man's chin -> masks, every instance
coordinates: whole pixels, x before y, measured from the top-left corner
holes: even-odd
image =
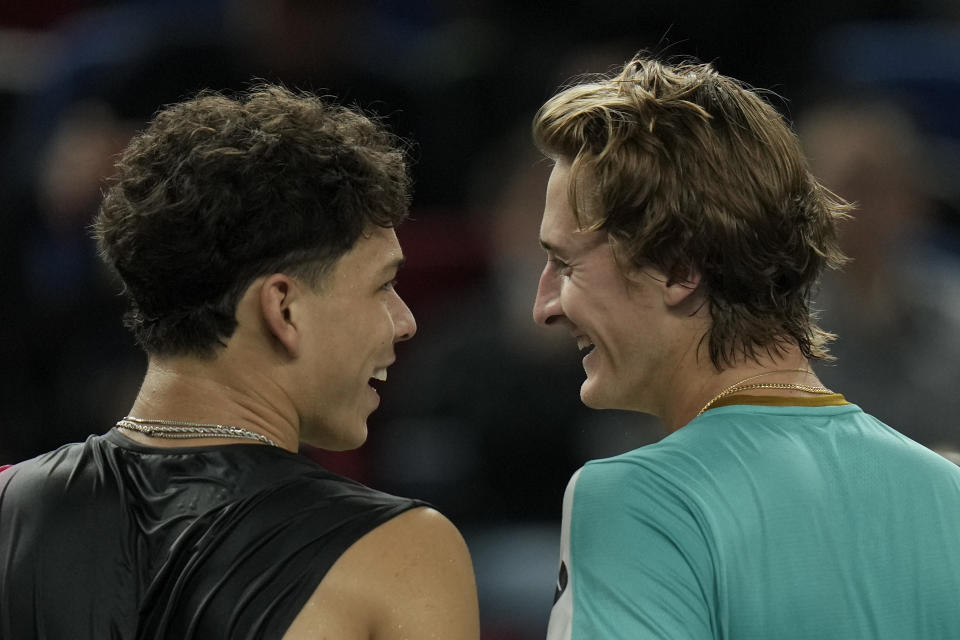
[[[584,405],[592,409],[605,409],[610,408],[605,401],[601,393],[598,392],[596,381],[592,380],[588,377],[582,384],[580,390],[580,398]]]
[[[637,410],[626,397],[616,395],[616,388],[602,382],[599,378],[588,376],[581,386],[580,391],[580,397],[583,404],[591,409],[602,410]]]
[[[366,422],[348,427],[335,431],[329,428],[322,428],[310,433],[301,433],[301,442],[317,448],[329,451],[346,451],[356,449],[365,443],[368,433]]]

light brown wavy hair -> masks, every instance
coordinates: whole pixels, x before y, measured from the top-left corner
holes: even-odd
[[[324,274],[371,225],[394,227],[408,214],[410,182],[402,143],[371,118],[311,94],[293,92],[281,86],[264,84],[234,97],[206,91],[189,100],[165,108],[129,144],[119,162],[93,227],[102,257],[121,279],[130,305],[124,322],[148,354],[212,356],[236,328],[236,303],[256,277],[284,271],[319,287]]]
[[[652,265],[677,282],[699,272],[713,323],[706,337],[711,361],[719,371],[745,357],[756,360],[761,352],[781,351],[789,344],[796,344],[807,358],[831,359],[826,345],[834,336],[818,328],[810,301],[824,267],[837,268],[846,260],[838,245],[836,223],[847,215],[851,206],[827,190],[811,174],[794,133],[775,109],[757,91],[732,78],[719,74],[711,65],[688,61],[668,63],[638,54],[617,73],[593,77],[562,90],[540,108],[533,121],[533,140],[546,156],[571,162],[570,201],[580,228],[605,229],[625,264],[637,268]]]

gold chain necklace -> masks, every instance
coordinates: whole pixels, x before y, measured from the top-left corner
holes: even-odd
[[[116,427],[141,433],[154,438],[188,439],[208,437],[217,438],[234,438],[252,440],[279,447],[275,441],[263,435],[241,427],[226,425],[187,422],[157,419],[145,419],[132,416],[126,416],[116,423]]]
[[[695,417],[699,417],[715,403],[721,399],[736,392],[753,389],[796,390],[814,394],[825,395],[834,393],[829,389],[822,386],[815,386],[791,383],[758,383],[746,385],[744,383],[761,377],[778,373],[797,372],[813,375],[812,371],[808,369],[789,369],[766,372],[750,376],[736,382],[723,390],[704,405]]]

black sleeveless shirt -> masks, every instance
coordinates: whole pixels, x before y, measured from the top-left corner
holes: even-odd
[[[260,444],[236,444],[191,448],[161,449],[142,446],[115,431],[61,448],[0,472],[0,639],[5,640],[228,640],[281,638],[334,562],[360,537],[400,513],[424,503],[387,495],[332,473],[300,455]]]

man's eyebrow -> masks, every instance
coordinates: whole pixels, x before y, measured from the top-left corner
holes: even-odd
[[[540,244],[543,249],[551,255],[566,256],[570,255],[572,253],[573,249],[569,247],[566,248],[558,247],[540,238]]]
[[[387,263],[382,267],[382,271],[398,271],[406,264],[407,260],[406,256],[401,256],[394,259]]]

